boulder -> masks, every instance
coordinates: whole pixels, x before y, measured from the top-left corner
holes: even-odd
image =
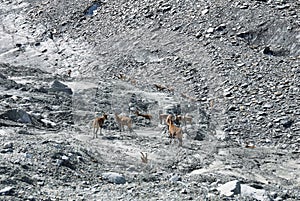
[[[222,195],[229,197],[231,197],[238,194],[241,194],[241,186],[240,181],[236,180],[232,181],[231,181],[224,184],[218,187],[217,189],[220,193]]]
[[[250,197],[255,199],[256,200],[263,201],[267,201],[272,200],[267,196],[267,192],[263,189],[258,189],[250,186],[246,184],[241,184],[241,195],[244,196]]]
[[[49,91],[56,92],[62,92],[72,95],[73,93],[71,89],[72,88],[70,88],[66,85],[62,83],[57,80],[55,80],[51,83]]]
[[[7,110],[7,111],[0,115],[0,118],[5,119],[6,119],[16,122],[23,123],[27,123],[31,124],[32,122],[32,120],[31,115],[30,115],[25,111],[21,109],[10,109],[12,110]]]
[[[0,195],[13,195],[15,188],[10,186],[8,186],[0,190]]]

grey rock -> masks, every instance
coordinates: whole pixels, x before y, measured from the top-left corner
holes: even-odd
[[[126,182],[126,181],[125,177],[118,173],[114,172],[105,172],[107,173],[102,173],[102,177],[112,183],[117,184],[125,184]]]
[[[0,195],[12,195],[14,192],[15,188],[10,186],[8,186],[0,190]]]
[[[176,174],[172,176],[171,176],[169,180],[169,181],[174,182],[181,181],[182,180],[180,176]]]
[[[265,109],[268,109],[273,107],[273,104],[271,103],[267,103],[263,105],[264,110]]]
[[[5,149],[13,148],[13,142],[6,142],[3,146],[4,150]]]
[[[0,118],[4,119],[8,119],[16,122],[25,123],[30,123],[28,124],[32,123],[32,120],[31,115],[30,115],[25,111],[21,109],[13,109],[9,110],[0,115]]]
[[[0,79],[2,79],[6,80],[8,78],[1,73],[0,74]]]

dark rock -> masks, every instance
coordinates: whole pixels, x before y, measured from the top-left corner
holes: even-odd
[[[284,128],[287,128],[291,127],[294,121],[291,119],[286,119],[282,121],[282,124]]]
[[[202,141],[205,139],[205,135],[207,132],[207,130],[203,128],[201,128],[203,129],[199,128],[196,133],[196,134],[193,139],[195,140]]]
[[[1,72],[0,75],[0,79],[6,80],[7,78],[8,77],[4,76]]]
[[[24,110],[18,109],[11,109],[13,110],[9,110],[0,115],[0,118],[5,119],[11,120],[17,122],[23,123],[27,123],[31,124],[32,122],[31,115],[30,115],[26,112]]]
[[[21,131],[20,129],[17,133],[19,134],[26,135],[34,135],[32,133],[26,130],[21,129]]]
[[[24,182],[28,184],[33,185],[34,184],[34,180],[28,176],[24,175],[20,178],[20,181]]]
[[[8,186],[0,190],[0,195],[11,195],[12,196],[14,194],[15,188],[10,186]]]
[[[72,95],[73,93],[71,89],[66,85],[62,83],[57,80],[56,80],[52,82],[50,87],[49,91],[56,92],[62,92]]]

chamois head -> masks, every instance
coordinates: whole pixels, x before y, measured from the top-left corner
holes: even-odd
[[[105,113],[103,113],[104,120],[105,119],[107,119],[108,115]]]
[[[169,126],[172,122],[173,124],[173,119],[172,121],[173,115],[169,114],[166,119],[166,122]]]

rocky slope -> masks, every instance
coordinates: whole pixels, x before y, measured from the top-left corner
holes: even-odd
[[[0,105],[1,166],[0,199],[9,200],[223,200],[300,200],[300,174],[299,153],[300,135],[299,106],[300,41],[299,14],[300,4],[296,1],[245,1],[144,1],[40,1],[1,1],[0,72]],[[193,124],[184,126],[184,146],[179,148],[176,144],[169,144],[169,140],[164,132],[165,126],[159,123],[158,114],[180,104],[182,114],[188,113],[194,116]],[[134,133],[118,132],[113,112],[125,112],[134,119]],[[96,113],[109,112],[102,136],[98,139],[92,139],[91,122]],[[132,114],[135,109],[152,114],[154,118],[150,122]],[[142,163],[140,152],[148,153],[149,163]],[[67,70],[72,70],[70,77]]]

